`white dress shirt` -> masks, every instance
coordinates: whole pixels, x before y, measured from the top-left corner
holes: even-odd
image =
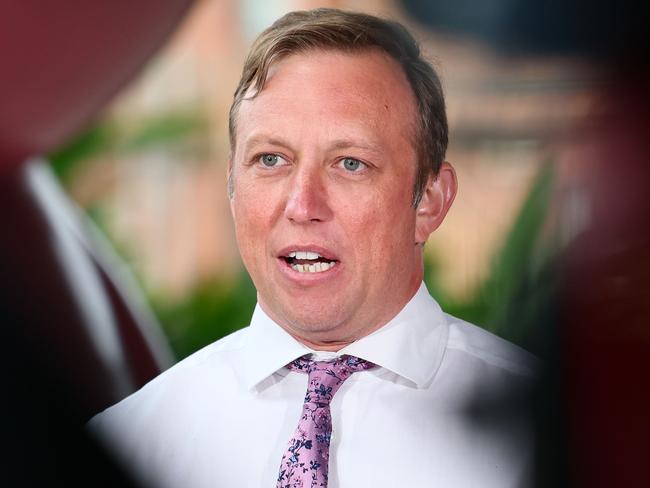
[[[250,326],[213,343],[175,365],[134,394],[95,417],[89,425],[147,485],[155,487],[197,488],[275,487],[281,458],[298,423],[307,384],[307,375],[290,371],[284,365],[303,355],[312,353],[320,360],[347,353],[370,361],[379,367],[353,374],[340,388],[331,403],[333,429],[329,470],[330,488],[461,487],[501,488],[527,486],[532,450],[531,432],[524,416],[511,414],[485,418],[471,413],[486,405],[497,405],[501,395],[530,385],[537,361],[525,351],[477,327],[443,313],[423,285],[403,310],[384,327],[335,353],[315,352],[295,340],[256,306]]]

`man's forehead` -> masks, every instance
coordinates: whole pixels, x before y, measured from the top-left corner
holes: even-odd
[[[308,47],[291,52],[277,55],[271,60],[266,71],[264,86],[283,65],[295,59],[312,59],[333,58],[346,59],[344,58],[360,59],[373,59],[377,61],[381,60],[385,64],[391,65],[396,75],[401,76],[406,80],[406,76],[404,70],[394,58],[381,48],[373,46],[357,48],[335,47],[337,46],[325,46],[321,47]],[[259,90],[254,89],[255,81],[248,90],[245,97],[254,94]]]
[[[394,101],[395,89],[402,90],[401,104],[415,97],[405,72],[397,61],[380,48],[371,47],[355,50],[345,50],[337,48],[309,48],[277,58],[270,64],[262,87],[258,90],[253,82],[244,96],[242,101],[252,101],[271,88],[279,78],[286,82],[288,77],[295,80],[296,84],[304,82],[315,69],[318,73],[319,68],[331,67],[335,75],[332,80],[347,78],[353,81],[347,94],[362,98],[371,98],[378,103],[384,98],[387,105]],[[310,78],[311,84],[327,89],[327,80],[320,72],[317,79]],[[334,85],[331,89],[335,90],[339,87]],[[291,97],[291,94],[285,93],[284,96]]]
[[[398,63],[378,49],[349,52],[314,49],[285,57],[272,65],[262,90],[257,93],[251,89],[244,98],[239,109],[237,128],[238,132],[246,126],[250,130],[260,124],[272,123],[281,128],[285,119],[304,115],[306,124],[314,124],[323,119],[337,119],[340,126],[349,125],[352,131],[359,121],[368,128],[385,126],[390,121],[403,125],[410,134],[417,121],[417,113],[415,99],[407,79]]]

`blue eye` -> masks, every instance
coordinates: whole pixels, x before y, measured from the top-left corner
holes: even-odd
[[[364,163],[356,159],[350,158],[343,158],[342,163],[344,168],[349,171],[354,172],[358,171]]]
[[[260,157],[261,162],[265,165],[263,166],[271,167],[275,166],[279,161],[279,156],[275,154],[265,154]]]

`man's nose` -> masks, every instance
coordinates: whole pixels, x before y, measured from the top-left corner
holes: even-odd
[[[288,195],[285,210],[285,216],[291,221],[297,223],[322,222],[329,220],[332,216],[332,211],[328,202],[328,193],[326,185],[324,181],[324,175],[320,174],[319,170],[314,168],[297,170],[288,183]]]

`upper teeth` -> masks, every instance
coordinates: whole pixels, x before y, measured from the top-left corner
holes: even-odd
[[[311,264],[306,263],[304,264],[298,264],[294,262],[290,263],[290,265],[294,270],[303,273],[316,273],[326,271],[335,265],[335,262],[318,262]],[[288,254],[288,258],[293,258],[297,260],[316,260],[323,257],[319,253],[308,251],[293,251]]]
[[[289,253],[288,257],[299,259],[315,260],[321,257],[318,253],[307,251],[297,251]]]

